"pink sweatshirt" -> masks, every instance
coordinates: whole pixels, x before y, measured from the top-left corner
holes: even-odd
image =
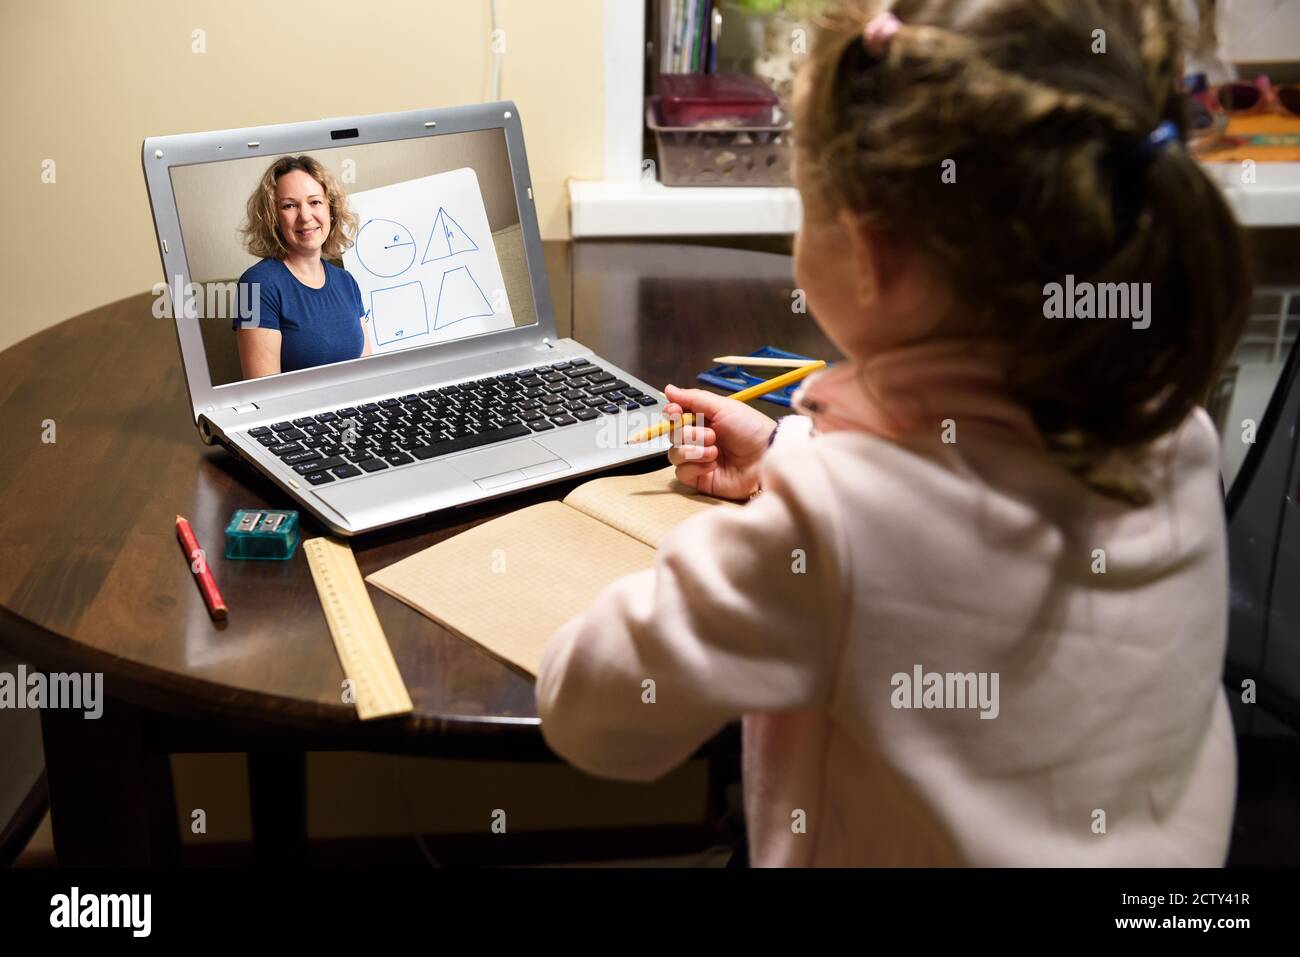
[[[680,764],[726,723],[743,716],[745,811],[754,865],[1222,865],[1236,790],[1234,740],[1220,676],[1226,636],[1226,549],[1215,430],[1199,409],[1137,462],[1155,499],[1149,507],[1131,507],[1095,493],[1047,459],[1027,413],[1003,398],[963,345],[951,342],[884,353],[861,366],[846,363],[810,380],[796,399],[810,415],[785,419],[763,464],[763,491],[742,508],[710,510],[678,527],[661,545],[654,568],[610,584],[587,612],[560,628],[547,645],[535,692],[545,738],[555,751],[591,774],[633,780],[653,780]]]

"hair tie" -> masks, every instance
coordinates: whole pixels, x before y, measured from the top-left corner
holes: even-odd
[[[873,55],[878,56],[882,55],[889,40],[897,33],[901,26],[901,22],[897,16],[889,12],[882,12],[871,19],[866,25],[863,32],[863,41],[865,46]]]
[[[1161,151],[1170,143],[1178,141],[1178,128],[1172,120],[1164,120],[1143,140],[1140,146],[1140,154],[1144,160],[1150,160],[1157,153]]]

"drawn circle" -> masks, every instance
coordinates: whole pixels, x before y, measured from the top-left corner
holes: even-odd
[[[379,277],[390,278],[400,275],[413,265],[416,253],[416,246],[411,232],[403,225],[395,221],[384,219],[371,219],[364,224],[358,234],[356,242],[356,250],[359,262],[368,272]]]

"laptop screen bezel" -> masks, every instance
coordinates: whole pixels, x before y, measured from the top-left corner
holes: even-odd
[[[504,130],[531,289],[536,309],[536,323],[319,367],[220,385],[212,382],[199,322],[208,321],[179,314],[184,311],[174,304],[173,313],[194,418],[225,408],[246,405],[331,386],[335,383],[409,371],[426,365],[508,349],[536,346],[557,336],[518,108],[510,101],[470,106],[326,119],[296,123],[146,138],[142,148],[142,160],[166,283],[170,290],[183,289],[192,282],[170,172],[172,167],[258,156],[275,157],[335,148],[494,129]]]

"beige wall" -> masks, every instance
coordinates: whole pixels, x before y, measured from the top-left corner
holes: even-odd
[[[489,0],[317,0],[309,5],[267,0],[5,0],[0,7],[0,109],[5,144],[0,153],[0,203],[12,225],[0,233],[0,253],[6,295],[0,349],[66,318],[148,289],[163,277],[140,162],[141,141],[147,136],[462,104],[491,98]],[[545,239],[568,237],[564,180],[602,176],[602,0],[498,0],[498,26],[505,31],[501,97],[515,100],[523,120],[542,234]],[[192,31],[205,30],[206,53],[192,52]],[[55,183],[41,182],[45,160],[54,160]]]

